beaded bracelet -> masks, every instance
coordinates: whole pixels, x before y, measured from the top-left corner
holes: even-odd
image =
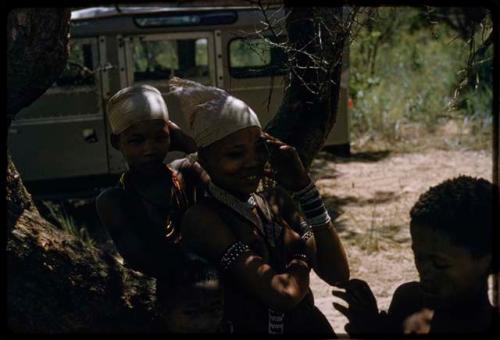
[[[230,246],[228,248],[225,252],[221,258],[219,263],[222,268],[224,271],[228,270],[235,261],[242,255],[246,253],[251,252],[251,250],[248,245],[241,241],[237,241]]]
[[[306,186],[306,187],[296,192],[292,193],[292,197],[297,200],[304,214],[306,220],[309,225],[313,228],[317,226],[328,224],[331,220],[331,219],[325,207],[322,199],[317,189],[312,181]]]
[[[302,253],[297,253],[293,254],[290,261],[287,265],[286,268],[289,268],[291,264],[289,263],[293,260],[300,260],[306,263],[309,269],[310,267],[311,269],[311,263],[309,258],[306,254]]]
[[[312,231],[310,230],[306,231],[301,237],[301,239],[305,242],[307,242],[313,235]]]

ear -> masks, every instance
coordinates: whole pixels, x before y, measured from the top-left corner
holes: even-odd
[[[113,148],[117,150],[119,150],[119,140],[120,136],[115,134],[111,133],[110,138],[110,142]]]

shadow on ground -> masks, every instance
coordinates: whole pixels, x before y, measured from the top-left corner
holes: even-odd
[[[375,205],[387,203],[394,201],[400,198],[401,195],[392,191],[376,191],[372,197],[359,197],[351,195],[344,196],[328,195],[323,195],[323,199],[326,207],[332,219],[336,224],[337,231],[346,231],[345,225],[338,219],[344,212],[345,205],[358,206]]]
[[[333,161],[338,163],[361,162],[377,162],[382,160],[386,158],[391,154],[391,150],[379,150],[375,151],[369,151],[355,152],[351,152],[350,156],[346,157],[342,157],[334,155],[328,152],[320,152],[317,157],[318,160],[323,159],[329,161]]]

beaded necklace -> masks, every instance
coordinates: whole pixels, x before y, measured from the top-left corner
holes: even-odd
[[[243,202],[225,190],[217,186],[211,182],[209,182],[208,187],[208,191],[212,197],[230,208],[234,211],[257,227],[259,231],[264,232],[261,219],[255,214],[250,210],[258,206],[252,193],[249,198],[246,202]]]

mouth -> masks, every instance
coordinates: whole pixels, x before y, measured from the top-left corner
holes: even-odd
[[[421,285],[422,292],[429,298],[437,298],[439,295],[436,288],[435,289],[434,285],[429,282],[422,282]]]
[[[150,160],[142,162],[137,165],[137,168],[141,170],[150,172],[151,171],[155,171],[153,172],[159,171],[159,170],[164,168],[164,165],[163,160],[156,159],[154,160]]]

